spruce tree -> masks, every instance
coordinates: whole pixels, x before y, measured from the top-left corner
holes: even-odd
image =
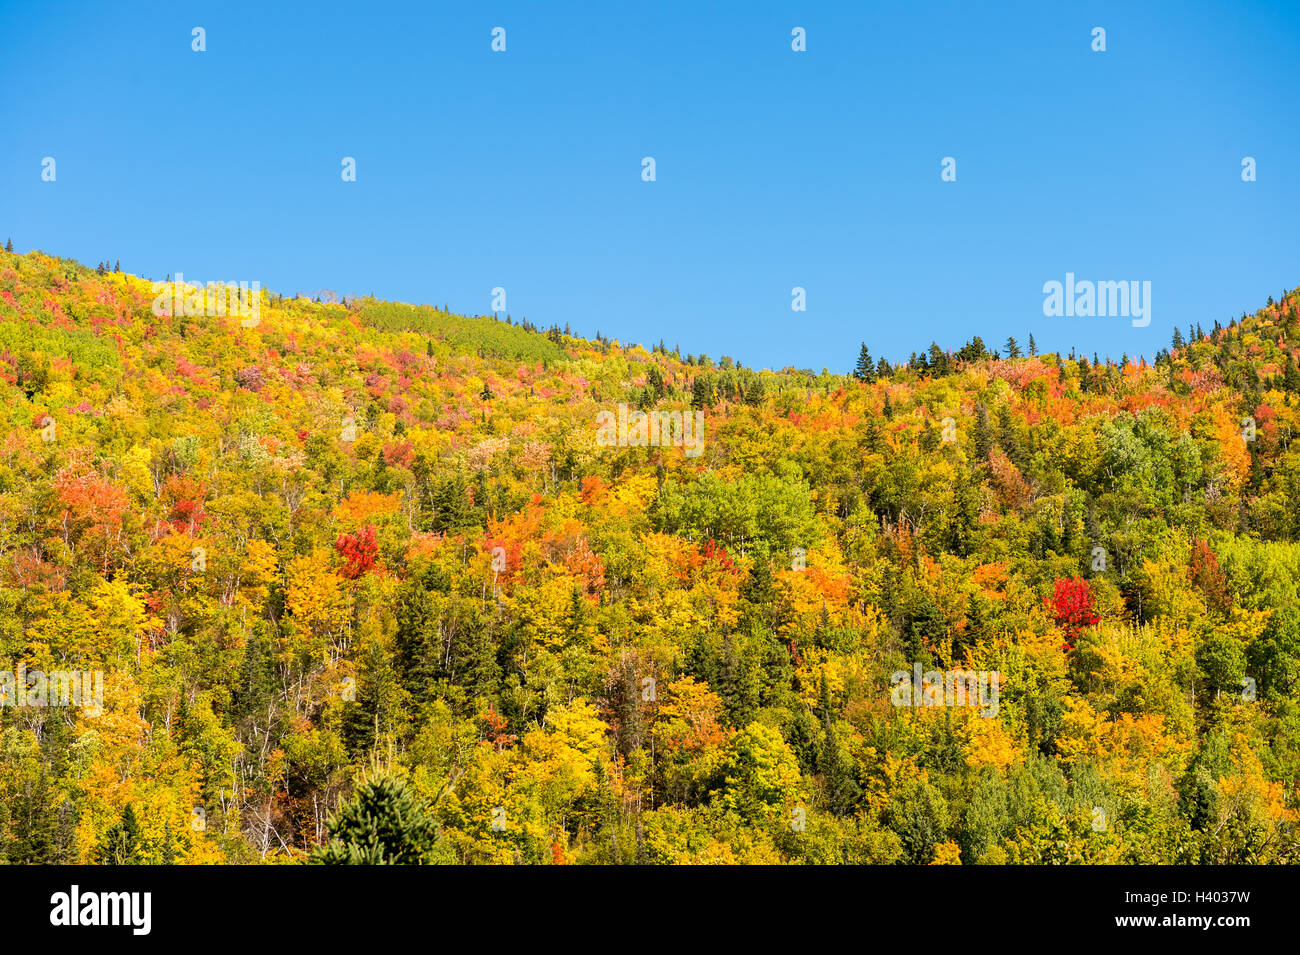
[[[95,862],[104,865],[135,865],[142,864],[142,834],[133,807],[128,804],[122,811],[119,821],[110,827],[105,833],[95,851]]]
[[[430,593],[419,578],[404,583],[398,593],[396,613],[395,656],[394,662],[400,681],[417,705],[431,704],[438,689],[437,682],[442,674],[439,667],[441,644],[438,634],[438,616]]]
[[[928,362],[935,375],[941,377],[949,373],[951,363],[948,354],[933,340],[928,350]],[[981,342],[980,352],[984,351]]]
[[[696,375],[692,385],[692,395],[691,404],[693,409],[704,409],[712,407],[714,399],[714,387],[711,377],[704,373]]]
[[[239,680],[232,703],[232,712],[239,720],[265,720],[271,703],[275,696],[275,664],[271,646],[261,627],[256,627],[246,640]]]
[[[992,449],[994,440],[993,430],[990,423],[987,406],[981,402],[976,405],[976,419],[973,434],[975,456],[977,461],[983,463]]]
[[[1284,376],[1284,387],[1287,392],[1296,393],[1300,392],[1300,373],[1293,355],[1288,355],[1287,363]]]
[[[163,842],[160,853],[162,865],[173,865],[176,861],[176,851],[174,837],[171,829],[170,820],[165,820],[164,825]]]
[[[851,774],[841,753],[833,725],[833,708],[827,682],[826,673],[823,668],[819,696],[819,707],[822,716],[824,740],[818,760],[818,766],[825,780],[827,800],[833,813],[838,815],[849,811],[861,792]]]
[[[57,812],[56,826],[54,842],[54,860],[56,864],[68,865],[77,864],[78,860],[77,835],[78,814],[71,800],[65,797]]]
[[[861,343],[859,356],[857,362],[853,375],[860,380],[869,383],[875,381],[875,366],[865,343]]]
[[[405,694],[401,688],[397,671],[387,650],[378,639],[371,638],[359,649],[362,667],[356,691],[355,705],[349,706],[344,721],[344,737],[354,754],[381,748],[391,738],[404,716],[403,698]]]
[[[362,783],[348,802],[341,806],[327,824],[331,840],[311,853],[310,861],[315,864],[388,865],[425,864],[429,862],[438,840],[438,829],[426,803],[399,777],[384,774]]]
[[[19,792],[10,805],[11,822],[14,838],[9,847],[9,861],[14,864],[46,864],[52,862],[55,848],[56,821],[54,812],[50,809],[50,791],[46,766],[42,763],[37,777],[19,784]]]
[[[723,636],[721,678],[719,693],[725,704],[729,721],[733,726],[744,727],[752,721],[759,702],[758,676],[754,662],[743,637],[737,639],[737,634],[729,633]]]

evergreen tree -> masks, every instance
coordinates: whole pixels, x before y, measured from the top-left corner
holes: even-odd
[[[1008,337],[1005,348],[1008,359],[1016,359],[1022,356],[1019,346],[1014,337]]]
[[[383,774],[360,785],[349,801],[343,804],[327,824],[331,840],[311,853],[310,860],[314,864],[389,865],[417,865],[431,862],[438,839],[438,828],[426,803],[399,777]]]
[[[958,360],[968,362],[979,361],[989,357],[987,348],[981,337],[977,335],[971,338],[968,342],[959,349],[955,356]],[[937,346],[931,345],[931,359],[933,363]]]
[[[9,846],[9,861],[14,864],[45,864],[54,861],[56,822],[55,814],[50,807],[50,788],[45,764],[41,763],[39,772],[34,779],[25,780],[10,807],[11,825],[15,837]]]
[[[651,365],[647,375],[647,385],[651,390],[655,401],[662,399],[666,393],[666,384],[661,371],[657,365]]]
[[[438,619],[431,595],[420,579],[414,578],[405,582],[398,591],[396,612],[395,663],[401,682],[417,705],[429,703],[436,692],[441,648],[438,636]]]
[[[726,705],[730,723],[735,726],[747,726],[753,719],[759,701],[757,668],[745,640],[730,633],[723,637],[723,648],[720,694]]]
[[[1292,393],[1300,393],[1300,369],[1298,369],[1294,355],[1288,355],[1283,381],[1283,385],[1286,391]]]
[[[163,842],[160,852],[161,864],[166,865],[174,865],[177,857],[174,838],[171,827],[170,820],[164,820],[164,825]]]
[[[128,804],[122,811],[119,821],[111,826],[104,834],[95,851],[95,860],[97,864],[108,865],[137,865],[143,862],[142,834],[133,807]]]
[[[958,556],[969,556],[974,547],[974,539],[977,531],[980,507],[980,493],[978,487],[963,474],[958,476],[954,491],[954,505],[948,521],[947,536],[949,545]]]
[[[381,748],[385,741],[391,738],[405,714],[403,699],[406,695],[402,689],[389,653],[378,639],[371,638],[361,649],[362,669],[357,685],[355,705],[350,706],[345,721],[345,735],[352,751],[358,753]]]
[[[997,411],[998,429],[997,441],[1008,458],[1019,468],[1024,470],[1030,463],[1022,452],[1022,447],[1017,432],[1013,415],[1009,404],[1000,404]]]
[[[54,860],[57,864],[70,865],[78,863],[77,827],[78,821],[78,814],[71,800],[65,797],[58,810],[56,825]]]
[[[692,395],[691,404],[693,409],[706,409],[712,407],[715,397],[715,391],[712,378],[709,374],[702,372],[697,374],[692,384]]]
[[[748,577],[741,585],[740,595],[744,603],[745,612],[750,619],[764,621],[775,595],[774,577],[770,561],[764,554],[763,559],[755,559]]]
[[[822,669],[818,706],[821,711],[823,726],[823,744],[817,763],[825,781],[827,801],[832,812],[839,815],[849,811],[860,794],[860,789],[853,778],[840,749],[833,725],[833,710],[825,669]]]
[[[497,695],[501,678],[501,668],[498,658],[497,646],[487,626],[480,625],[469,628],[453,646],[456,682],[463,688],[470,701],[488,700]]]
[[[237,719],[265,720],[275,693],[275,665],[271,646],[260,627],[256,627],[249,635],[245,645],[239,683],[234,696],[232,709]]]
[[[1035,340],[1033,334],[1031,333],[1028,338],[1028,345],[1029,355],[1032,357],[1037,356],[1038,352]]]
[[[993,432],[989,419],[987,406],[982,402],[976,405],[976,419],[973,431],[973,439],[976,459],[980,462],[985,462],[993,446]]]
[[[10,810],[6,799],[0,797],[0,864],[12,862],[11,850],[13,842],[10,832]]]
[[[950,369],[950,360],[948,355],[936,342],[932,342],[928,350],[928,360],[930,368],[936,376],[944,376],[948,374]]]
[[[875,366],[865,343],[862,342],[859,355],[853,375],[860,380],[869,383],[875,381]]]

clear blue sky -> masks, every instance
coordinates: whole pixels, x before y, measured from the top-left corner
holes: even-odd
[[[992,346],[1033,333],[1041,348],[1154,355],[1177,325],[1227,320],[1300,283],[1300,3],[895,3],[269,3],[34,3],[0,0],[0,239],[93,263],[108,256],[143,276],[252,281],[285,293],[328,288],[485,314],[499,285],[514,316],[648,344],[659,341],[757,366],[849,369],[861,341],[895,361],[935,340],[953,349],[975,333]],[[1152,324],[1139,329],[1123,318],[1044,318],[1042,284],[1070,271],[1082,279],[1152,281]],[[807,312],[790,311],[791,287],[807,288]],[[957,159],[957,182],[940,182],[942,157]],[[808,52],[790,50],[792,27],[806,27]],[[341,181],[341,157],[357,158],[357,182]],[[1256,157],[1258,181],[1241,182],[1242,157]],[[641,181],[641,157],[657,159],[657,182]],[[207,52],[191,52],[192,27],[205,27]],[[1107,52],[1092,52],[1092,27],[1107,29]],[[490,51],[494,26],[506,28],[507,52]],[[57,159],[57,181],[40,180],[44,156]]]

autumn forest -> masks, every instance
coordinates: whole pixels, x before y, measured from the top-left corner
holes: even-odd
[[[1024,341],[921,343],[906,362],[873,358],[868,327],[839,372],[753,369],[688,351],[690,342],[621,343],[613,326],[593,333],[364,298],[339,301],[258,290],[252,315],[191,286],[159,308],[157,284],[105,261],[93,267],[38,252],[15,254],[10,243],[0,270],[0,860],[12,863],[362,863],[487,864],[864,863],[1300,863],[1300,447],[1300,293],[1261,294],[1257,312],[1179,330],[1154,358],[1042,353]],[[86,674],[76,706],[54,690],[65,673]]]

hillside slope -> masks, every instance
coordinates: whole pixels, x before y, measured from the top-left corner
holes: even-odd
[[[418,859],[446,862],[1299,862],[1300,484],[1296,294],[1161,353],[1154,365],[1049,355],[996,359],[976,339],[954,354],[935,346],[901,368],[864,360],[857,376],[768,371],[368,298],[334,305],[261,294],[257,316],[155,314],[151,282],[42,255],[0,255],[0,670],[102,672],[103,707],[0,707],[0,857],[16,862],[344,860],[364,791],[410,802],[417,824],[400,840]],[[636,446],[637,409],[665,411],[662,446]],[[975,699],[952,696],[953,671],[969,672]],[[696,443],[670,440],[697,421]]]

